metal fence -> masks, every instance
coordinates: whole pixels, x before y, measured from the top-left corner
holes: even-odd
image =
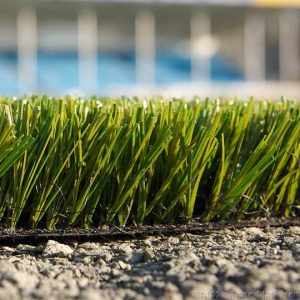
[[[294,7],[282,7],[282,1],[255,1],[264,7],[253,7],[252,1],[81,1],[15,1],[0,3],[0,94],[21,94],[34,92],[46,92],[54,94],[72,93],[87,94],[125,94],[179,92],[183,94],[224,92],[234,89],[242,94],[261,92],[289,94],[295,96],[300,95],[298,84],[300,80],[300,11],[297,7],[297,1],[292,2]],[[273,3],[277,8],[265,7]]]

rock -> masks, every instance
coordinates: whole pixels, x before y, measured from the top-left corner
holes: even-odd
[[[165,286],[164,291],[162,298],[162,299],[171,300],[182,300],[183,298],[182,294],[179,291],[177,287],[177,286],[170,282],[167,282]]]
[[[178,244],[180,241],[181,240],[177,237],[171,237],[173,236],[169,237],[168,238],[168,243],[173,244]],[[182,242],[187,242],[185,240]]]
[[[292,257],[293,259],[293,255],[292,251],[288,250],[282,250],[281,252],[281,256],[284,261],[291,261]]]
[[[153,251],[150,249],[146,249],[146,251],[144,253],[144,259],[146,262],[151,261],[155,259],[155,255]]]
[[[130,256],[132,254],[133,250],[131,246],[129,244],[125,243],[123,244],[114,244],[112,247],[113,250],[119,251],[126,256]]]
[[[103,268],[107,266],[107,265],[106,261],[101,258],[97,260],[94,265],[96,266],[97,265],[101,268]]]
[[[286,244],[288,246],[293,245],[295,242],[295,237],[291,235],[287,235],[283,237],[284,244]]]
[[[206,274],[197,274],[193,275],[192,279],[196,282],[201,282],[209,284],[207,285],[212,285],[212,286],[218,282],[218,278],[214,275],[213,274],[209,274],[205,273]]]
[[[300,244],[298,243],[294,243],[296,244],[291,245],[291,250],[292,250],[294,255],[300,255]]]
[[[222,299],[243,299],[244,294],[243,293],[242,289],[240,288],[236,285],[230,282],[225,282],[223,288],[222,295]]]
[[[5,254],[7,253],[8,254],[15,252],[16,249],[11,247],[5,246],[4,246],[0,248],[0,251],[5,253],[2,253]]]
[[[0,300],[4,300],[11,299],[16,300],[21,299],[21,297],[18,288],[15,283],[5,279],[3,279],[1,280],[0,293]]]
[[[111,275],[114,277],[118,277],[123,273],[121,271],[115,268],[111,270]]]
[[[186,281],[182,283],[181,287],[185,297],[183,298],[192,300],[193,299],[212,299],[213,293],[213,285],[208,282],[209,280],[198,281],[192,280],[186,280]]]
[[[28,253],[39,254],[43,252],[44,246],[40,245],[41,246],[36,246],[20,244],[16,247],[15,253],[18,254],[23,254]]]
[[[35,298],[42,299],[62,299],[64,293],[65,287],[65,283],[62,282],[57,280],[43,277],[44,278],[41,278],[39,283],[38,288],[32,291],[33,296],[35,296]]]
[[[188,294],[186,298],[187,299],[193,299],[197,300],[200,299],[213,299],[213,287],[210,285],[203,283],[200,283],[193,285]]]
[[[24,258],[17,261],[15,261],[14,264],[15,268],[19,271],[20,271],[32,274],[37,273],[38,271],[37,264],[36,266],[34,259],[33,261],[26,258]]]
[[[152,283],[151,281],[151,286],[155,288],[156,290],[160,289],[160,290],[164,289],[165,285],[165,282],[161,281],[153,281]]]
[[[220,268],[221,272],[225,277],[234,276],[238,271],[237,269],[232,262],[226,259],[218,257],[219,258],[215,258],[216,265]]]
[[[100,299],[98,300],[104,299],[101,294],[101,291],[95,289],[89,288],[90,289],[86,289],[82,290],[80,294],[79,295],[79,299],[84,300],[91,300]]]
[[[77,281],[78,286],[80,289],[81,290],[85,288],[89,285],[89,280],[86,278],[79,278],[81,279]]]
[[[81,244],[76,247],[76,253],[84,255],[95,256],[102,254],[100,249],[99,244],[95,243],[92,243],[88,242],[86,243]]]
[[[143,251],[133,251],[135,252],[130,252],[132,253],[128,256],[127,261],[128,263],[133,265],[144,262],[145,260],[145,252]]]
[[[291,226],[289,229],[290,232],[297,235],[300,235],[300,226]]]
[[[210,266],[209,267],[207,271],[210,273],[208,274],[217,274],[219,272],[219,268],[217,266],[213,265],[212,265]]]
[[[70,270],[67,270],[63,271],[55,277],[59,280],[62,281],[63,281],[67,283],[69,283],[73,280],[74,276],[73,272]]]
[[[245,231],[246,232],[248,241],[251,241],[258,242],[267,240],[266,235],[260,228],[254,227],[248,227],[250,228],[246,228]]]
[[[264,236],[264,233],[260,228],[256,227],[248,227],[250,228],[246,228],[245,231],[248,235],[255,235]]]
[[[143,242],[145,246],[152,247],[152,243],[151,239],[148,238],[143,241]]]
[[[70,246],[63,244],[57,242],[53,240],[49,240],[46,245],[43,251],[43,256],[50,257],[67,257],[72,255],[74,251]]]
[[[261,257],[265,256],[265,252],[259,249],[255,249],[253,252],[253,254],[257,255],[257,256]]]
[[[130,264],[126,264],[126,263],[122,261],[118,261],[118,265],[120,269],[128,271],[131,270],[131,265]]]
[[[32,275],[25,272],[21,272],[16,270],[14,271],[1,269],[0,272],[0,276],[1,280],[5,280],[10,282],[22,290],[31,290],[35,288],[39,281],[37,276]]]
[[[215,257],[214,260],[215,264],[219,267],[222,267],[228,265],[230,263],[227,259],[220,257]]]

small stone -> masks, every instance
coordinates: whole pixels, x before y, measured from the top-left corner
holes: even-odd
[[[245,231],[247,233],[247,237],[248,241],[251,241],[258,242],[267,240],[266,235],[262,230],[256,227],[249,227],[251,228],[246,228]]]
[[[291,245],[291,250],[292,250],[294,254],[299,255],[300,253],[300,244],[298,243],[294,243],[296,244]]]
[[[288,229],[294,234],[300,235],[300,226],[292,226]]]
[[[210,267],[209,265],[208,272],[211,274],[217,274],[219,270],[217,266],[213,265],[211,265]]]
[[[145,254],[144,251],[135,251],[137,252],[132,252],[130,256],[129,256],[127,260],[128,262],[129,263],[134,265],[139,263],[144,262],[145,258]]]
[[[86,265],[90,265],[91,261],[91,257],[90,256],[86,256],[82,258],[82,262]]]
[[[82,291],[79,295],[79,299],[84,300],[91,300],[100,299],[104,299],[101,294],[101,291],[94,289],[91,288],[83,290]]]
[[[186,299],[192,300],[205,299],[213,299],[213,287],[210,285],[206,283],[200,282],[201,283],[193,284],[191,287],[186,297]]]
[[[38,254],[43,252],[44,246],[40,245],[41,246],[36,246],[20,244],[16,247],[16,249],[15,253],[18,254],[24,254],[29,253]]]
[[[253,254],[257,255],[257,256],[261,257],[265,256],[265,252],[259,249],[255,249],[253,252]]]
[[[287,250],[282,250],[281,253],[282,260],[286,261],[290,261],[293,257],[293,255],[291,251]]]
[[[201,282],[205,283],[209,285],[214,285],[218,280],[218,279],[215,275],[211,274],[204,273],[202,274],[197,274],[193,276],[193,280],[195,280],[197,282]]]
[[[11,253],[15,252],[15,248],[10,247],[6,246],[4,246],[0,248],[1,252],[4,252]]]
[[[117,245],[113,245],[113,247],[111,248],[118,250],[123,253],[123,254],[127,256],[131,255],[133,251],[132,247],[128,244],[121,244]]]
[[[100,248],[98,244],[94,243],[86,242],[88,243],[85,243],[81,244],[76,247],[76,252],[83,255],[99,255],[100,251]]]
[[[283,239],[283,240],[286,246],[287,245],[289,247],[295,243],[295,238],[293,236],[287,235],[288,236],[284,236]]]
[[[155,288],[155,290],[163,289],[165,286],[165,282],[161,281],[153,281],[152,283],[151,281],[151,286]]]
[[[179,291],[177,287],[177,286],[170,282],[167,282],[165,286],[164,293],[162,299],[171,300],[182,300],[183,298],[183,297]]]
[[[227,259],[220,257],[216,257],[214,260],[217,266],[220,267],[228,265],[230,263]]]
[[[120,269],[124,270],[128,270],[127,271],[131,269],[131,265],[127,264],[126,263],[122,261],[118,261],[118,266],[119,264]]]
[[[86,278],[79,278],[81,279],[77,281],[77,283],[80,289],[82,289],[88,286],[89,282],[90,281]]]
[[[12,299],[20,299],[19,291],[18,288],[15,283],[5,279],[2,279],[1,281],[0,294],[0,298],[1,300]]]
[[[221,264],[221,269],[225,277],[228,277],[236,275],[238,272],[237,268],[234,265],[231,261],[227,260],[226,261],[225,263],[224,261],[222,266]]]
[[[155,259],[155,255],[153,251],[148,249],[144,252],[144,260],[146,261],[150,261],[154,259]]]
[[[148,238],[149,239],[145,239],[143,242],[145,246],[152,247],[152,243],[150,239]]]
[[[104,267],[108,266],[107,265],[106,261],[101,258],[96,261],[97,266],[98,264],[100,268]]]
[[[169,237],[168,239],[168,243],[173,244],[178,244],[180,241],[181,240],[177,237]]]
[[[225,300],[240,299],[244,299],[245,297],[244,292],[236,285],[230,282],[225,282],[223,287],[221,291],[220,292],[220,298]],[[252,299],[251,296],[250,299]],[[247,299],[249,298],[248,296]]]
[[[110,262],[112,260],[113,256],[110,252],[106,251],[107,252],[101,253],[101,256],[106,263]]]
[[[121,275],[122,274],[120,270],[116,269],[112,269],[111,271],[111,275],[114,277],[117,277]]]
[[[0,278],[8,281],[16,285],[19,289],[24,290],[30,290],[34,289],[38,282],[39,281],[37,276],[34,276],[25,272],[15,271],[13,272],[9,271],[1,270],[0,274]]]
[[[67,257],[73,254],[74,250],[69,246],[64,244],[59,243],[53,240],[49,240],[46,245],[43,251],[43,256],[52,257]]]

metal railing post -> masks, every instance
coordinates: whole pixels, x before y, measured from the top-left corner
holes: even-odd
[[[265,21],[263,17],[257,14],[253,14],[245,17],[245,42],[244,47],[245,67],[245,76],[246,80],[253,81],[264,81],[266,78],[266,56],[265,58],[266,44]]]
[[[300,15],[299,11],[283,11],[279,17],[279,58],[280,80],[300,80]]]
[[[18,63],[18,75],[19,91],[22,93],[32,93],[37,92],[37,16],[36,11],[32,8],[22,8],[18,11],[17,18],[17,41]]]
[[[156,50],[155,39],[155,18],[153,12],[149,11],[139,11],[136,16],[135,21],[135,44],[136,66],[136,79],[137,83],[142,84],[155,84],[155,54]]]
[[[98,28],[97,15],[95,11],[89,10],[81,10],[78,15],[77,26],[77,32],[78,54],[79,66],[78,70],[79,74],[79,86],[82,91],[88,93],[93,93],[97,91],[97,67],[98,43],[97,45],[98,37]]]
[[[190,30],[191,33],[190,38],[190,44],[191,66],[191,77],[193,81],[206,80],[211,80],[211,56],[210,49],[204,49],[210,46],[209,40],[211,36],[211,19],[209,13],[198,12],[194,12],[191,17]],[[208,43],[205,42],[205,38],[207,38]]]

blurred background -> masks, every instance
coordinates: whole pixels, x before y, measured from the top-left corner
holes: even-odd
[[[123,0],[0,0],[0,95],[23,95],[29,93],[45,93],[56,96],[68,94],[109,96],[124,95],[149,95],[158,94],[172,96],[235,96],[278,97],[282,95],[300,99],[300,0],[133,0],[129,1]]]

